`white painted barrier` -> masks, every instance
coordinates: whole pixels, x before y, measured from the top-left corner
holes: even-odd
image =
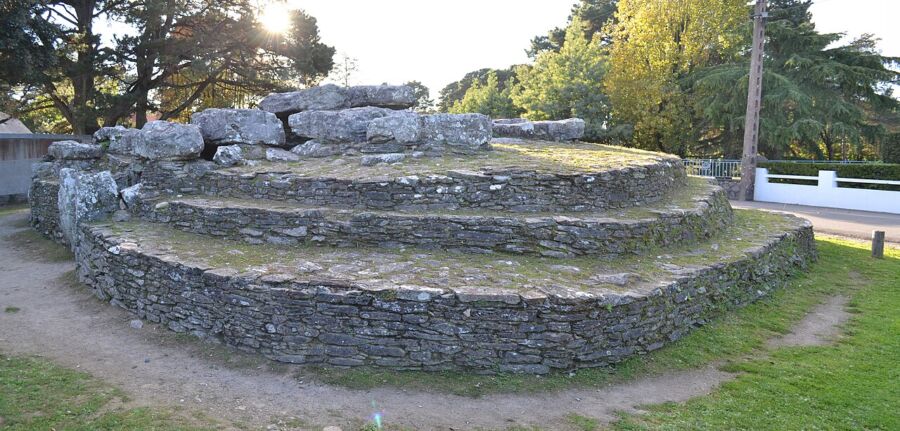
[[[838,183],[854,183],[879,184],[900,186],[900,181],[861,179],[838,178],[835,171],[818,171],[818,176],[775,175],[769,174],[767,168],[757,168],[754,195],[754,200],[764,202],[771,202],[881,212],[900,214],[900,192],[896,191],[875,190],[838,187]],[[773,183],[769,182],[770,178],[818,181],[816,185],[804,185]]]

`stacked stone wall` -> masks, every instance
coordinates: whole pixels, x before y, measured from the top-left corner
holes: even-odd
[[[647,167],[631,167],[594,174],[555,174],[530,171],[509,171],[482,173],[468,172],[449,172],[445,175],[409,176],[396,178],[368,179],[313,178],[299,174],[285,173],[242,173],[201,168],[200,164],[163,164],[147,165],[141,180],[165,193],[196,193],[217,196],[294,202],[309,205],[380,210],[448,210],[466,208],[520,212],[572,212],[634,207],[658,201],[685,184],[686,178],[683,165],[676,161],[664,161]],[[199,173],[193,175],[183,175],[189,169]]]
[[[599,217],[483,215],[417,215],[413,214],[306,208],[268,207],[261,201],[245,204],[238,202],[220,202],[197,199],[144,202],[141,212],[142,218],[166,224],[181,230],[248,242],[253,244],[270,243],[284,245],[313,243],[341,247],[369,246],[390,247],[409,246],[434,249],[447,249],[481,253],[506,252],[556,257],[590,255],[613,257],[624,254],[641,254],[653,248],[709,238],[731,223],[732,211],[723,192],[715,186],[706,197],[700,197],[692,210],[657,211],[643,218],[623,221]]]
[[[100,297],[175,331],[218,337],[227,344],[280,361],[344,366],[375,365],[403,369],[443,370],[450,369],[544,373],[556,369],[572,369],[616,363],[634,355],[658,349],[725,310],[765,295],[786,275],[808,263],[815,255],[811,226],[799,226],[752,249],[739,260],[683,273],[677,281],[644,291],[619,294],[608,292],[559,295],[552,290],[523,292],[422,288],[375,288],[331,282],[307,282],[278,274],[261,276],[188,264],[176,256],[143,254],[135,244],[124,243],[103,226],[84,225],[76,252],[79,277]]]
[[[59,186],[58,182],[46,180],[34,179],[29,190],[29,199],[31,212],[30,221],[32,227],[45,236],[63,245],[68,245],[63,234],[59,224],[60,218],[58,204],[58,196]]]

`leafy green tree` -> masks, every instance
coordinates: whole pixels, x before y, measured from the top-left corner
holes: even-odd
[[[332,66],[333,49],[319,42],[315,19],[297,10],[292,17],[293,25],[283,36],[266,32],[256,18],[256,10],[251,0],[224,0],[213,2],[202,0],[12,0],[3,3],[3,17],[0,22],[0,59],[27,57],[29,64],[26,73],[0,74],[0,86],[27,105],[37,101],[24,100],[37,86],[77,133],[90,133],[100,126],[125,121],[134,113],[137,127],[145,121],[147,111],[157,111],[163,119],[176,117],[200,104],[203,97],[222,84],[247,92],[263,92],[285,87],[292,81],[311,84],[326,75]],[[103,45],[97,26],[106,16],[124,22],[134,27],[134,33],[117,37],[112,45]],[[153,95],[167,93],[165,104],[153,99]]]
[[[609,131],[610,105],[604,91],[602,82],[607,70],[608,59],[597,35],[591,41],[585,38],[581,20],[575,19],[568,27],[563,45],[558,52],[550,50],[540,53],[531,67],[522,67],[518,69],[519,84],[512,93],[512,98],[515,104],[523,109],[526,117],[533,120],[552,120],[576,117],[584,119],[586,123],[586,140],[607,140],[615,138],[620,134],[618,130]]]
[[[680,154],[685,154],[685,143],[693,139],[694,119],[689,96],[682,87],[681,81],[697,68],[730,61],[744,45],[744,24],[749,13],[745,0],[677,0],[665,1],[620,0],[618,4],[617,21],[611,28],[613,39],[610,52],[610,69],[605,81],[605,87],[613,107],[613,115],[617,122],[633,124],[633,144],[642,148]]]
[[[581,0],[578,4],[574,5],[568,19],[567,27],[557,27],[549,31],[547,35],[534,37],[531,42],[531,46],[526,52],[530,58],[534,59],[541,53],[545,51],[559,51],[564,42],[567,28],[576,19],[582,22],[584,37],[591,41],[595,34],[600,34],[602,43],[607,43],[611,41],[608,33],[604,31],[604,27],[614,20],[618,0]]]
[[[898,74],[889,67],[899,59],[883,57],[876,50],[874,37],[866,34],[848,44],[836,45],[843,35],[817,33],[808,10],[812,2],[807,0],[774,0],[771,5],[767,27],[766,55],[763,70],[763,99],[760,128],[760,152],[770,158],[804,158],[831,159],[853,152],[853,157],[878,157],[873,144],[886,139],[885,123],[892,121],[896,124],[898,101],[891,96],[888,84],[897,82]],[[741,152],[748,77],[749,58],[740,61],[699,70],[690,79],[697,109],[703,119],[701,132],[702,137],[693,152],[738,157]]]
[[[413,80],[404,84],[412,88],[416,98],[416,102],[413,108],[415,111],[423,113],[431,112],[434,108],[434,102],[430,97],[430,92],[429,88],[420,82]]]
[[[510,95],[510,88],[501,89],[496,72],[490,71],[487,76],[485,84],[475,81],[465,94],[463,98],[452,105],[449,112],[454,113],[462,113],[475,112],[484,114],[494,118],[511,118],[516,117],[522,112],[514,105]]]
[[[499,89],[504,90],[516,82],[516,74],[514,68],[505,69],[492,69],[486,68],[467,73],[461,80],[450,83],[441,90],[439,94],[438,112],[449,112],[450,108],[457,102],[461,100],[472,85],[476,82],[481,84],[485,84],[488,75],[492,72],[497,75]]]

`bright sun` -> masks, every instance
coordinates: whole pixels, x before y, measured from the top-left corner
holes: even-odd
[[[259,20],[263,25],[267,31],[274,33],[285,33],[290,27],[290,20],[291,12],[285,3],[276,1],[271,3],[264,7],[258,17]]]

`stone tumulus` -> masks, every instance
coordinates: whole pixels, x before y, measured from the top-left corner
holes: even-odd
[[[578,118],[558,121],[494,120],[479,114],[419,114],[406,109],[414,102],[408,86],[324,86],[264,97],[259,109],[212,109],[193,114],[191,125],[155,121],[138,130],[107,126],[96,133],[93,144],[54,142],[45,161],[35,166],[30,196],[33,228],[74,249],[78,275],[98,297],[174,331],[218,339],[228,345],[282,362],[437,371],[545,373],[613,364],[660,348],[730,309],[769,295],[787,276],[816,258],[810,223],[782,215],[749,216],[732,211],[721,187],[688,176],[677,157],[579,142],[585,126]]]

